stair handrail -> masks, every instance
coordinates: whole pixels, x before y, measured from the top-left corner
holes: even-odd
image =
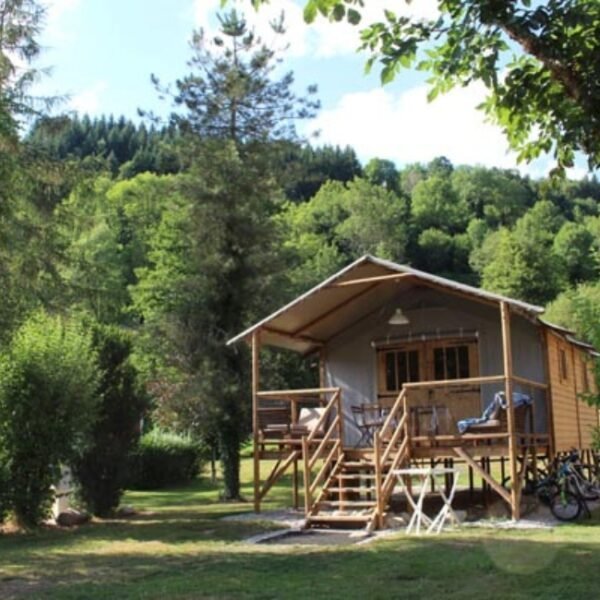
[[[377,525],[381,526],[385,507],[392,489],[395,476],[394,471],[407,453],[409,441],[408,420],[408,410],[406,392],[405,388],[402,388],[383,425],[374,435],[374,451],[376,494],[376,515]],[[390,466],[384,478],[384,468],[394,451]],[[390,438],[386,440],[393,423],[396,423]],[[402,434],[405,434],[397,449],[396,447]],[[395,420],[401,411],[402,415],[399,420]],[[383,446],[384,440],[387,444],[384,450]]]
[[[312,513],[314,504],[312,498],[313,494],[334,462],[338,460],[342,454],[343,418],[341,396],[341,388],[331,388],[333,394],[312,431],[306,435],[302,435],[302,449],[304,468],[305,508],[306,518]],[[335,442],[315,478],[311,481],[313,468],[323,451],[331,441]],[[328,429],[322,438],[316,439],[320,429],[324,426],[330,414],[335,409],[337,413]],[[318,444],[315,452],[311,454],[311,448],[314,444]],[[333,440],[333,434],[337,431],[338,436]]]
[[[307,441],[309,444],[313,443],[320,430],[326,422],[330,412],[332,411],[334,407],[338,408],[338,416],[341,416],[340,407],[341,388],[330,388],[333,392],[332,396],[311,432],[307,436]]]
[[[404,407],[405,403],[406,391],[404,386],[399,393],[379,432],[381,438],[384,438],[388,431],[392,426],[393,422],[400,410]]]

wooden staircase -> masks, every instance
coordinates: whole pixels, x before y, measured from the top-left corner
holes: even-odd
[[[375,433],[373,449],[366,452],[359,458],[352,456],[346,456],[340,445],[334,447],[324,462],[315,480],[311,483],[311,470],[320,456],[314,454],[310,456],[310,439],[304,442],[306,520],[305,527],[310,528],[363,529],[369,532],[382,527],[386,510],[396,482],[394,470],[409,463],[409,449],[406,410],[406,398],[403,390],[398,397],[381,429]],[[321,481],[323,486],[316,489]]]
[[[359,460],[343,458],[336,464],[325,484],[316,498],[306,518],[306,527],[313,528],[360,529],[364,528],[370,531],[375,528],[378,512],[376,477],[376,465],[372,459]]]

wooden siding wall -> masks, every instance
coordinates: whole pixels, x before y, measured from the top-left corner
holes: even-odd
[[[586,362],[586,353],[553,333],[548,332],[548,355],[552,400],[553,425],[555,440],[555,451],[562,452],[573,448],[588,449],[591,443],[591,428],[598,424],[598,411],[590,406],[577,396],[584,391],[584,363],[588,371],[588,380],[591,390],[595,390],[595,384],[591,368]]]
[[[574,360],[577,389],[578,393],[592,392],[596,391],[595,379],[587,353],[576,347],[574,349]],[[579,401],[579,412],[581,436],[581,448],[590,448],[592,441],[592,431],[594,427],[598,426],[598,409],[589,405],[584,401]],[[588,386],[586,391],[586,371],[587,373],[587,384]]]

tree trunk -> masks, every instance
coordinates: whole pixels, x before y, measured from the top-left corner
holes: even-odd
[[[236,415],[226,414],[222,419],[220,425],[219,437],[224,486],[223,495],[224,500],[240,500],[240,447],[239,420]]]

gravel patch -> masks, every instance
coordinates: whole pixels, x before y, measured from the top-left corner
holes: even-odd
[[[304,525],[305,520],[303,511],[295,510],[288,510],[266,511],[260,513],[252,512],[225,516],[222,520],[241,522],[266,522],[279,525],[286,528],[297,529],[301,529]]]

